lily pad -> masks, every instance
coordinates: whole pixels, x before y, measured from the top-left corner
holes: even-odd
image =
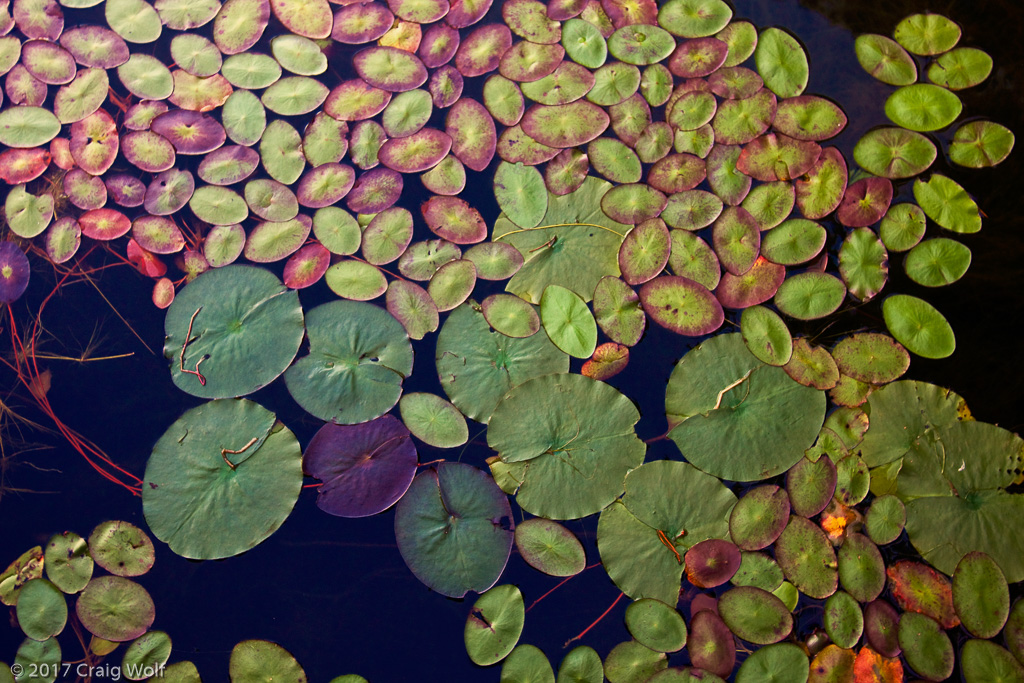
[[[846,288],[839,279],[825,273],[805,272],[790,277],[780,286],[774,300],[776,305],[782,313],[800,320],[812,320],[827,316],[839,308],[846,294]]]
[[[834,147],[823,148],[822,153],[814,167],[807,173],[806,177],[795,182],[796,204],[805,218],[812,220],[824,218],[839,206],[847,188],[848,174],[846,162],[842,154]]]
[[[720,327],[724,319],[724,313],[721,304],[707,289],[698,283],[683,277],[675,276],[662,276],[649,281],[641,288],[640,297],[645,311],[654,321],[678,334],[689,336],[700,336],[712,332]]]
[[[789,611],[779,598],[762,589],[750,586],[732,588],[720,596],[718,605],[719,613],[731,631],[746,641],[761,645],[779,642],[791,632],[793,625],[793,618]]]
[[[466,623],[464,636],[467,652],[474,663],[481,666],[488,666],[504,659],[512,650],[518,641],[522,631],[525,619],[523,597],[518,587],[508,584],[491,588],[475,602]]]
[[[953,605],[964,627],[977,638],[994,637],[1003,629],[1009,614],[1010,600],[1008,586],[1001,570],[992,558],[981,552],[972,552],[965,555],[958,564],[952,578],[952,592]]]
[[[908,665],[918,674],[929,680],[938,681],[945,680],[952,674],[954,666],[954,653],[952,644],[948,636],[932,618],[913,612],[907,612],[900,616],[898,631],[899,643]]]
[[[900,21],[895,30],[894,36],[898,43],[914,54],[926,56],[940,54],[949,50],[957,44],[961,35],[960,26],[943,15],[928,13],[910,15]]]
[[[765,86],[779,97],[784,98],[794,97],[801,94],[807,86],[809,70],[806,52],[794,36],[781,28],[769,28],[761,31],[754,54],[757,70],[765,82]]]
[[[92,577],[94,563],[85,540],[73,532],[65,531],[50,538],[47,544],[44,558],[47,575],[51,582],[65,593],[72,594],[77,593],[83,589]]]
[[[981,215],[977,205],[959,184],[947,177],[936,173],[927,182],[920,179],[915,180],[913,189],[916,202],[927,216],[944,228],[959,233],[973,233],[981,230]]]
[[[944,358],[950,356],[955,349],[956,343],[952,328],[943,316],[932,306],[919,298],[908,295],[892,295],[883,302],[883,313],[887,327],[892,335],[911,352],[925,358]]]
[[[773,310],[760,306],[745,308],[741,318],[741,331],[745,344],[752,354],[760,360],[770,365],[783,366],[789,362],[793,352],[793,340],[785,323]]]
[[[44,641],[61,633],[66,625],[67,617],[67,603],[61,590],[48,580],[37,577],[27,582],[21,589],[16,608],[16,614],[19,626],[26,636],[37,641]]]
[[[401,394],[403,379],[412,372],[412,350],[406,333],[399,322],[380,307],[360,302],[338,301],[318,306],[306,315],[306,329],[310,344],[310,353],[293,364],[284,375],[289,392],[304,409],[321,419],[334,421],[339,424],[355,424],[379,417],[396,405]]]
[[[904,262],[904,267],[909,278],[919,284],[929,287],[936,287],[949,284],[961,278],[967,270],[971,261],[971,250],[959,242],[944,238],[933,238],[920,243],[911,249]]]
[[[146,533],[130,523],[121,521],[111,521],[99,524],[89,536],[88,542],[90,555],[100,567],[117,576],[134,577],[147,573],[152,567],[155,559],[155,552],[153,544]]]
[[[531,566],[544,573],[553,576],[572,576],[582,571],[586,563],[585,553],[582,545],[573,533],[557,522],[541,518],[531,518],[519,524],[515,531],[515,540],[517,548],[525,561]]]
[[[920,83],[900,88],[888,98],[885,104],[885,112],[887,117],[899,126],[915,131],[924,132],[942,129],[952,123],[962,112],[962,103],[957,95],[942,87],[936,85]]]
[[[146,632],[155,618],[155,608],[149,593],[140,585],[128,579],[116,576],[102,576],[91,580],[76,602],[76,614],[82,625],[96,637],[111,641],[122,642],[132,640]]]
[[[925,136],[902,128],[884,127],[871,130],[860,139],[854,149],[854,159],[865,170],[872,174],[891,179],[915,177],[929,168],[936,158],[937,150],[934,144]]]
[[[819,527],[805,518],[794,515],[776,543],[776,559],[790,581],[803,593],[814,598],[825,598],[835,593],[838,583],[837,560],[831,544],[826,536]]]
[[[964,124],[957,128],[949,150],[950,159],[956,164],[971,168],[978,168],[994,166],[1000,163],[1008,156],[1014,145],[1015,137],[1009,129],[991,121],[973,121]]]
[[[884,83],[895,86],[907,86],[917,81],[917,66],[913,59],[900,44],[888,37],[876,34],[866,34],[856,37],[854,48],[859,62],[866,72]]]
[[[19,106],[5,108],[0,114],[0,144],[15,148],[28,148],[37,147],[49,142],[60,132],[61,123],[53,113],[46,109],[34,106]]]
[[[329,514],[350,518],[374,515],[390,507],[402,497],[412,483],[417,464],[417,454],[408,429],[393,416],[387,415],[355,426],[327,424],[320,428],[308,445],[303,456],[303,471],[321,481],[317,489],[317,506]]]
[[[494,585],[506,565],[513,542],[511,510],[507,499],[488,474],[463,463],[441,463],[422,472],[396,507],[395,532],[400,553],[414,574],[429,587],[443,595],[459,598],[470,590],[482,593]]]
[[[862,227],[852,230],[845,239],[839,253],[839,270],[848,291],[851,295],[862,301],[870,300],[880,292],[888,278],[888,255],[882,242],[871,229]]]

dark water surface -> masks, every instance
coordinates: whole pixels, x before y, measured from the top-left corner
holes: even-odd
[[[343,673],[359,673],[375,683],[398,681],[498,681],[500,668],[481,669],[468,661],[461,634],[474,594],[459,602],[430,592],[407,569],[395,547],[392,512],[354,521],[329,516],[315,507],[315,492],[306,489],[279,532],[241,557],[196,563],[177,557],[158,541],[155,568],[139,580],[154,598],[157,616],[153,628],[168,632],[175,648],[170,661],[192,660],[206,681],[226,680],[229,651],[240,639],[273,639],[294,654],[312,681],[324,681]],[[87,282],[69,285],[47,306],[40,349],[79,356],[95,331],[99,344],[92,355],[135,354],[127,359],[87,363],[43,361],[52,374],[50,400],[61,419],[105,449],[125,468],[141,476],[153,444],[176,418],[200,401],[174,388],[162,356],[163,314],[150,304],[150,282],[122,267],[98,277],[97,285],[155,353],[146,350]],[[959,283],[933,292],[903,278],[900,255],[892,254],[888,290],[922,296],[946,315],[957,334],[958,349],[951,358],[933,362],[914,357],[908,376],[948,386],[966,398],[976,418],[1019,431],[1024,424],[1019,405],[1024,383],[1020,335],[1011,331],[1024,319],[1021,293],[1024,234],[1021,150],[994,170],[961,170],[939,158],[933,170],[950,175],[971,192],[986,215],[981,233],[957,237],[973,251],[972,267]],[[781,25],[804,41],[810,55],[811,77],[807,93],[826,95],[842,105],[851,123],[835,142],[852,165],[852,146],[868,128],[885,122],[882,106],[892,89],[867,77],[855,60],[852,40],[861,32],[889,33],[906,14],[927,10],[943,13],[963,26],[961,45],[983,48],[995,59],[995,70],[984,84],[961,93],[966,117],[994,119],[1019,134],[1024,130],[1023,61],[1024,12],[1012,2],[880,2],[761,0],[735,3],[735,15],[759,26]],[[101,478],[59,437],[24,429],[19,437],[47,448],[18,455],[18,432],[6,436],[0,512],[0,567],[56,532],[70,530],[86,536],[101,520],[125,519],[146,529],[139,500]],[[575,578],[529,612],[521,641],[541,647],[557,669],[564,643],[597,618],[619,593],[599,566]],[[665,432],[664,390],[671,368],[691,344],[656,327],[637,349],[628,370],[610,381],[639,405],[643,417],[636,428],[641,439]],[[250,397],[276,413],[305,445],[321,424],[297,408],[280,381]],[[845,332],[864,327],[884,329],[878,303],[841,315],[834,324],[790,325],[794,334],[814,334],[818,343],[829,343]],[[519,584],[528,605],[559,581],[531,570],[514,552],[501,582]],[[630,639],[622,623],[626,599],[583,639],[604,657],[616,643]],[[433,335],[416,344],[416,369],[405,390],[442,392],[433,369]],[[53,285],[52,273],[36,259],[30,293],[13,308],[21,322]],[[481,468],[490,454],[480,425],[470,425],[471,440],[460,459]],[[585,542],[589,563],[596,563],[596,516],[567,524]],[[12,662],[21,634],[0,623],[0,660]],[[0,394],[3,401],[48,426],[22,394]],[[301,295],[305,311],[331,295],[322,283]],[[652,444],[647,460],[679,456],[671,441]],[[421,462],[457,456],[418,443]],[[64,634],[65,659],[80,658],[76,641]],[[5,315],[0,353],[9,353]],[[669,664],[684,664],[686,655],[673,655]],[[4,369],[2,389],[14,384]],[[120,663],[121,650],[108,659]],[[802,636],[815,624],[804,622]],[[910,197],[907,183],[901,201]]]

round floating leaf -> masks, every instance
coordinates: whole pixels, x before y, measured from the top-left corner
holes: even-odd
[[[827,236],[825,229],[817,223],[806,219],[791,219],[763,234],[761,242],[761,253],[769,261],[783,265],[797,265],[808,261],[818,255],[823,247]]]
[[[688,641],[688,649],[692,662],[706,672],[727,677],[731,674],[735,665],[737,645],[733,635],[717,613],[710,610],[703,610],[692,616]]]
[[[466,166],[475,171],[482,171],[486,169],[494,155],[497,142],[497,138],[493,119],[487,109],[474,99],[466,97],[461,99],[450,108],[446,118],[445,132],[452,138],[452,154]]]
[[[386,297],[386,310],[402,324],[411,339],[421,339],[427,334],[437,329],[439,321],[438,312],[436,306],[425,289],[414,283],[403,280],[394,280],[388,286]]]
[[[956,130],[949,152],[950,159],[956,164],[971,168],[978,168],[994,166],[1002,162],[1009,154],[1013,147],[1015,140],[1013,133],[1005,127],[990,121],[973,121],[962,125]]]
[[[362,517],[379,513],[394,504],[408,489],[416,472],[417,454],[408,430],[394,416],[387,415],[356,426],[327,424],[320,428],[307,447],[303,457],[303,471],[323,482],[318,487],[317,506],[326,512],[343,517]]]
[[[373,265],[381,265],[389,263],[399,258],[405,251],[411,242],[413,234],[413,218],[411,213],[405,208],[392,207],[376,214],[366,227],[363,233],[362,246],[363,255],[367,262]]]
[[[434,196],[421,206],[421,212],[431,231],[440,237],[456,244],[473,244],[483,241],[487,234],[487,227],[479,212],[463,199],[455,197]]]
[[[820,346],[811,345],[806,338],[801,337],[794,340],[792,359],[782,368],[790,377],[801,384],[823,390],[832,389],[839,380],[839,372],[835,362],[827,350]]]
[[[720,303],[707,289],[695,281],[680,276],[662,276],[649,281],[641,288],[640,297],[645,311],[654,321],[678,334],[689,336],[700,336],[712,332],[720,327],[724,319],[724,312]]]
[[[858,333],[845,338],[836,345],[832,352],[840,371],[845,375],[863,382],[881,385],[894,381],[905,373],[910,363],[909,355],[903,347],[886,335],[874,333]]]
[[[76,602],[76,614],[82,625],[96,637],[111,641],[124,642],[138,637],[147,631],[155,618],[155,606],[148,592],[140,585],[128,579],[116,576],[102,576],[91,580]]]
[[[938,130],[947,126],[959,116],[962,110],[962,104],[959,98],[947,89],[931,84],[916,84],[900,88],[888,98],[885,104],[885,112],[887,117],[898,125],[911,130],[923,132]]]
[[[25,185],[21,184],[10,189],[5,200],[4,213],[8,225],[12,232],[20,237],[29,238],[37,236],[45,230],[50,223],[54,212],[54,201],[53,196],[47,193],[37,196],[26,191]],[[14,282],[22,283],[19,276]],[[21,268],[16,268],[14,272],[21,272]],[[23,282],[27,284],[27,279]]]
[[[519,644],[506,659],[501,671],[501,679],[510,683],[555,683],[554,674],[548,659],[540,649],[532,645]]]
[[[219,268],[233,263],[242,252],[246,238],[245,232],[241,225],[215,226],[205,237],[203,254],[211,267]]]
[[[819,527],[805,518],[793,515],[785,529],[776,542],[776,559],[788,578],[802,593],[815,598],[826,598],[836,591],[838,581],[837,562],[835,553],[827,537]]]
[[[713,224],[712,243],[719,260],[726,271],[735,275],[741,275],[751,269],[759,254],[760,244],[760,233],[756,219],[746,209],[739,207],[728,207]]]
[[[480,422],[487,422],[501,398],[513,387],[533,377],[549,373],[565,373],[569,366],[568,357],[552,344],[546,334],[536,334],[524,339],[515,339],[492,331],[478,306],[471,301],[453,310],[438,335],[436,355],[437,370],[442,386],[454,405],[466,416]]]
[[[741,561],[741,555],[739,550],[733,543],[720,539],[707,539],[694,545],[686,552],[684,560],[688,580],[694,585],[701,588],[712,588],[723,584],[730,580],[739,568]]]
[[[846,288],[839,279],[825,273],[807,272],[789,277],[779,288],[775,296],[774,302],[781,312],[791,317],[802,320],[818,319],[833,313],[841,305],[846,293]]]
[[[896,540],[902,532],[906,521],[906,512],[903,502],[894,495],[884,495],[874,499],[865,516],[865,526],[869,537],[877,544],[887,544]]]
[[[803,456],[803,450],[811,445],[824,419],[825,394],[792,382],[782,369],[761,365],[747,350],[739,333],[713,338],[685,356],[672,373],[666,398],[666,409],[670,425],[682,422],[669,433],[688,460],[710,474],[735,481],[751,481],[763,479],[787,470]]]
[[[892,205],[881,221],[879,228],[879,233],[885,247],[891,251],[906,251],[916,245],[924,235],[926,228],[926,219],[925,214],[921,208],[915,204],[909,203]]]
[[[3,240],[0,244],[0,302],[8,304],[18,299],[26,291],[30,276],[30,264],[24,252],[13,242]]]
[[[189,202],[189,206],[195,215],[202,220],[213,225],[228,225],[241,222],[249,215],[245,200],[235,192],[225,187],[211,186],[203,186],[194,192]]]
[[[846,162],[842,154],[834,146],[823,149],[818,161],[804,179],[800,179],[795,182],[796,204],[805,218],[812,220],[824,218],[839,206],[847,188],[848,174]]]
[[[602,66],[606,61],[608,48],[604,37],[601,32],[594,24],[579,18],[571,18],[562,25],[562,43],[568,56],[575,62],[589,69],[596,69]]]
[[[502,462],[511,465],[521,483],[517,495],[518,504],[528,512],[554,519],[578,518],[599,511],[621,494],[624,475],[642,461],[645,447],[636,436],[633,427],[639,417],[636,408],[626,397],[610,386],[579,375],[553,374],[528,380],[508,393],[491,416],[488,432],[488,445],[499,452]]]
[[[891,179],[915,177],[929,168],[937,156],[937,148],[926,136],[902,128],[884,127],[871,130],[860,139],[854,149],[854,159],[865,170],[872,174]]]
[[[586,563],[585,552],[581,543],[571,531],[557,522],[541,518],[531,518],[519,524],[515,530],[515,543],[520,554],[529,565],[546,574],[561,577],[572,576],[582,571]]]
[[[73,532],[66,531],[61,534],[55,534],[47,543],[45,554],[45,564],[47,575],[52,583],[65,593],[72,594],[81,591],[89,581],[93,572],[94,562],[89,553],[89,548],[85,540]]]
[[[859,605],[848,593],[839,590],[827,599],[824,608],[824,626],[831,640],[840,647],[855,647],[859,641],[863,630],[863,614]]]
[[[590,646],[578,646],[566,654],[559,667],[557,683],[599,683],[604,680],[604,672],[600,656]]]
[[[777,28],[767,28],[760,33],[754,55],[758,71],[765,82],[765,86],[779,97],[787,98],[800,95],[806,87],[809,75],[807,55],[797,39],[783,29]]]
[[[592,314],[584,301],[572,291],[557,285],[549,285],[544,291],[540,304],[540,317],[545,330],[552,342],[568,355],[580,358],[588,358],[595,352],[597,337],[597,325]]]
[[[507,217],[514,223],[523,228],[532,228],[539,225],[547,210],[548,196],[541,173],[533,167],[517,164],[513,165],[503,161],[499,164],[494,176],[495,196],[499,206]]]
[[[927,182],[917,179],[914,184],[914,196],[917,203],[927,216],[944,228],[959,233],[973,233],[981,230],[981,215],[976,203],[958,183],[940,174],[933,174]]]
[[[594,313],[597,321],[603,332],[613,340],[628,347],[638,343],[646,327],[646,317],[637,294],[620,279],[607,275],[599,281],[594,292]]]
[[[731,588],[720,596],[718,605],[719,613],[731,631],[743,639],[756,644],[764,645],[777,642],[789,635],[793,626],[793,620],[789,611],[779,598],[764,590],[750,586]]]
[[[821,141],[837,135],[846,125],[847,119],[841,108],[829,100],[815,96],[801,96],[785,99],[779,102],[772,125],[780,132],[792,138],[802,140]]]
[[[782,366],[789,362],[793,351],[792,337],[784,321],[773,310],[760,306],[755,306],[744,309],[741,319],[741,330],[744,342],[752,354],[760,360],[770,365]]]
[[[108,0],[105,4],[105,15],[107,23],[114,31],[126,41],[132,43],[152,43],[160,37],[162,29],[162,23],[156,10],[146,0]]]
[[[707,36],[717,33],[727,25],[732,16],[732,9],[723,0],[672,0],[660,8],[658,15],[658,23],[673,34],[686,38],[691,38]]]
[[[17,623],[26,636],[34,640],[43,641],[62,632],[67,621],[67,605],[63,593],[51,582],[41,578],[37,578],[29,581],[23,585],[19,594],[16,609]]]
[[[708,244],[694,233],[682,230],[674,230],[670,232],[671,244],[671,252],[669,256],[669,264],[674,274],[694,280],[711,290],[718,286],[721,276],[721,266],[716,255]]]
[[[269,680],[300,683],[306,679],[303,669],[289,652],[275,643],[259,640],[245,640],[236,644],[232,650],[229,665],[230,680],[234,683],[257,683],[261,680]]]
[[[926,13],[911,15],[900,21],[895,30],[894,35],[899,44],[914,54],[927,56],[939,54],[947,51],[954,47],[959,40],[961,33],[960,27],[954,22],[944,16],[937,14]]]
[[[789,520],[790,502],[786,491],[774,485],[764,485],[748,491],[735,506],[730,517],[730,535],[736,545],[745,550],[759,550],[772,544],[782,532]]]
[[[888,255],[882,243],[870,228],[858,228],[849,233],[840,250],[839,257],[839,270],[849,293],[862,301],[866,301],[874,297],[884,287],[888,274]]]
[[[495,294],[487,297],[482,303],[481,308],[484,316],[488,323],[497,331],[509,337],[521,338],[528,337],[539,331],[541,323],[541,319],[534,307],[517,296],[505,294]],[[594,335],[596,341],[596,328]]]
[[[859,602],[867,603],[876,599],[884,589],[886,580],[885,566],[880,552],[876,545],[859,533],[849,533],[838,552],[838,570],[843,589]]]
[[[914,612],[906,612],[901,615],[898,630],[899,643],[907,663],[915,672],[929,680],[937,681],[946,680],[954,669],[954,654],[952,645],[948,636],[933,618]]]
[[[865,71],[884,83],[895,86],[907,86],[917,81],[917,69],[915,61],[900,44],[888,37],[876,34],[865,34],[857,37],[854,47],[859,62]]]
[[[379,417],[396,404],[401,394],[403,379],[411,373],[413,360],[411,345],[402,325],[382,308],[361,302],[338,301],[322,305],[309,312],[306,317],[306,329],[310,344],[310,353],[293,364],[284,375],[289,392],[304,409],[321,419],[333,421],[340,424],[355,424]]]
[[[143,510],[152,532],[181,556],[198,559],[214,559],[236,555],[262,542],[282,524],[294,506],[302,485],[301,451],[293,434],[274,419],[274,415],[257,404],[244,400],[218,400],[190,409],[168,429],[157,443],[147,464],[143,497]]]
[[[473,262],[467,259],[457,259],[442,266],[433,274],[428,285],[427,290],[439,312],[445,312],[453,309],[467,300],[475,287],[477,276],[477,269]]]
[[[959,90],[977,85],[984,81],[991,72],[993,64],[992,58],[986,53],[975,48],[958,48],[940,56],[934,63],[929,66],[927,73],[929,80],[938,85],[954,90]]]
[[[671,606],[657,600],[648,598],[635,601],[626,610],[625,617],[626,625],[633,637],[642,645],[657,652],[675,652],[686,646],[687,630],[681,615]]]
[[[952,354],[955,349],[955,338],[951,327],[942,314],[924,300],[908,295],[894,295],[887,298],[883,304],[883,313],[888,330],[896,339],[914,354],[927,358],[945,358]]]
[[[0,144],[15,148],[28,148],[37,147],[47,143],[55,137],[60,131],[61,123],[55,115],[48,110],[40,107],[30,106],[19,106],[5,108],[0,114]]]
[[[756,683],[764,681],[774,681],[778,683],[805,683],[808,679],[810,666],[807,655],[799,646],[791,643],[778,643],[758,649],[744,661],[736,675],[736,683]]]
[[[297,289],[308,287],[319,281],[324,275],[330,264],[330,252],[319,243],[311,243],[301,248],[290,257],[284,268],[283,279],[286,287]]]
[[[171,361],[172,378],[177,386],[190,394],[206,398],[220,398],[246,395],[268,384],[285,370],[295,357],[303,334],[303,320],[297,294],[285,288],[271,272],[254,267],[234,266],[211,271],[198,278],[178,294],[167,314],[166,323],[165,357]]]
[[[866,177],[849,185],[835,215],[840,223],[848,227],[864,227],[878,222],[888,209],[893,196],[893,185],[888,179],[882,178]]]
[[[141,529],[127,522],[119,521],[109,521],[101,524],[95,528],[88,540],[90,554],[97,564],[111,573],[119,576],[132,577],[144,574],[152,567],[155,557],[155,551],[151,540]]]
[[[653,651],[636,641],[621,642],[613,648],[606,657],[604,667],[606,676],[610,683],[628,683],[635,680],[648,681],[653,675],[667,667],[667,656],[663,653]]]
[[[598,137],[609,125],[610,119],[607,113],[595,104],[581,100],[569,104],[549,106],[545,105],[534,105],[527,110],[523,117],[522,126],[527,135],[544,145],[556,148],[566,148],[582,145]]]
[[[148,673],[164,670],[164,666],[171,653],[172,645],[170,637],[162,631],[149,631],[132,642],[126,650],[122,662],[122,666],[125,670],[126,676],[134,679],[140,679]],[[128,671],[133,672],[128,676]]]
[[[489,589],[474,604],[466,623],[464,634],[464,639],[470,659],[479,666],[488,666],[504,659],[512,650],[518,641],[522,631],[525,619],[523,598],[519,589],[512,585],[506,584]]]
[[[328,88],[321,83],[314,79],[303,76],[294,76],[278,80],[265,90],[261,99],[266,108],[275,113],[285,116],[299,115],[308,113],[319,107],[324,101],[328,94]]]
[[[429,587],[445,596],[460,598],[469,590],[482,592],[493,586],[507,563],[513,541],[511,510],[507,499],[488,474],[468,465],[457,463],[442,463],[420,474],[398,504],[395,517],[395,533],[400,553],[414,574]]]
[[[977,638],[993,638],[1003,629],[1009,614],[1010,600],[1008,587],[1004,575],[994,560],[983,552],[972,552],[965,555],[958,564],[952,578],[953,605],[965,628]]]
[[[1011,681],[1018,682],[1024,680],[1024,669],[1007,650],[989,641],[973,639],[966,642],[961,649],[961,669],[964,679],[968,683],[981,683],[985,681]]]

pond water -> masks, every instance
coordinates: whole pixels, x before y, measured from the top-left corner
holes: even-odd
[[[155,568],[140,580],[155,599],[157,627],[173,638],[172,661],[193,660],[205,680],[225,680],[230,649],[241,640],[258,637],[282,644],[303,666],[310,681],[326,681],[342,673],[357,673],[376,683],[395,681],[498,681],[499,668],[482,669],[470,663],[463,645],[463,625],[475,595],[453,601],[430,591],[411,574],[396,549],[393,511],[362,519],[335,518],[317,509],[313,490],[305,490],[285,524],[265,542],[240,556],[220,561],[193,562],[179,557],[158,541]],[[68,356],[132,356],[96,362],[42,361],[53,376],[49,399],[60,418],[111,454],[124,468],[141,476],[153,444],[177,417],[200,402],[173,386],[162,355],[163,313],[150,304],[150,282],[122,267],[96,274],[94,282],[69,282],[47,306],[39,349]],[[1024,386],[1020,336],[1011,329],[1023,316],[1024,214],[1020,209],[1021,151],[996,168],[965,172],[939,158],[936,169],[956,179],[975,197],[986,216],[982,232],[960,238],[973,252],[972,266],[960,283],[931,292],[906,280],[900,268],[891,268],[889,289],[924,297],[945,314],[957,335],[958,350],[948,359],[931,361],[914,357],[907,377],[945,385],[965,397],[976,418],[1019,431],[1024,425],[1018,402]],[[1024,10],[1011,2],[945,2],[941,8],[919,1],[872,3],[736,0],[735,15],[760,27],[783,26],[802,40],[810,57],[810,92],[841,103],[851,123],[833,143],[851,160],[854,143],[871,127],[886,122],[881,106],[891,90],[863,73],[853,54],[853,38],[863,32],[889,33],[902,16],[927,9],[942,12],[963,26],[962,44],[982,48],[994,57],[995,71],[985,83],[962,94],[965,112],[1024,132],[1020,47],[1024,42]],[[26,427],[5,434],[0,498],[0,566],[65,528],[85,535],[100,521],[123,518],[146,529],[139,500],[101,478],[56,435]],[[566,651],[561,646],[595,620],[620,594],[599,565],[568,582],[529,612],[521,641],[541,647],[555,666]],[[639,437],[647,440],[665,432],[664,391],[671,368],[693,343],[652,325],[625,372],[609,381],[640,407]],[[321,423],[300,410],[279,381],[249,397],[278,414],[305,446]],[[858,328],[884,329],[879,303],[849,311],[827,325],[816,322],[790,326],[794,334],[815,335],[822,344]],[[518,584],[528,605],[560,582],[530,569],[514,552],[501,582]],[[582,640],[603,655],[629,636],[622,623],[624,599]],[[490,454],[482,426],[470,423],[470,444],[457,456],[421,444],[420,462],[454,457],[483,469]],[[435,333],[416,344],[417,368],[405,390],[443,393],[432,369]],[[17,317],[36,309],[53,284],[52,272],[36,260],[29,293],[13,306]],[[0,367],[0,400],[50,428],[49,424],[14,387],[10,372]],[[566,524],[585,543],[588,564],[599,562],[595,541],[596,516]],[[0,623],[0,660],[11,661],[21,637],[17,629]],[[498,210],[489,192],[469,190],[470,199],[491,225]],[[305,309],[334,297],[322,283],[300,295]],[[679,457],[670,440],[650,446],[646,460]],[[805,634],[817,623],[811,613],[797,630]],[[0,323],[7,354],[7,319]],[[421,198],[407,195],[411,208]]]

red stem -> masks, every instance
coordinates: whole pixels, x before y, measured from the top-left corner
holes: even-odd
[[[592,623],[589,626],[576,636],[568,640],[563,646],[563,648],[568,647],[569,644],[580,639],[601,621],[604,617],[608,615],[615,606],[624,595],[621,591],[619,594],[610,606]]]

